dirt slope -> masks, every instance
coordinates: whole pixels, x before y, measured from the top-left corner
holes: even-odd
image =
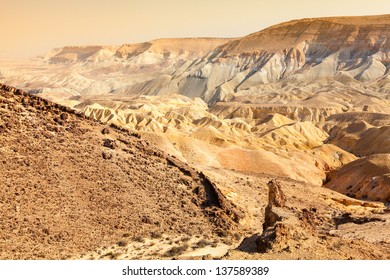
[[[0,94],[0,212],[2,216],[0,224],[0,259],[51,259],[66,258],[104,246],[109,246],[123,240],[124,236],[130,239],[136,236],[150,237],[152,233],[164,233],[172,236],[197,234],[201,235],[226,236],[236,227],[233,219],[239,221],[239,216],[217,192],[213,185],[204,175],[151,147],[144,141],[123,131],[102,125],[97,122],[86,119],[66,108],[3,85]]]
[[[329,174],[328,179],[329,182],[324,186],[344,194],[361,199],[377,200],[386,202],[390,202],[390,154],[376,154],[356,160]]]

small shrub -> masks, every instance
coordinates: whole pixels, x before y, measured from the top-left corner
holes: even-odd
[[[151,234],[151,238],[156,239],[158,239],[162,237],[162,233],[160,232],[152,232]]]
[[[234,239],[238,241],[239,239],[240,241],[241,235],[239,233],[235,233],[234,235]]]
[[[134,237],[133,236],[133,241],[143,243],[144,242],[144,238],[142,236],[138,235]]]
[[[183,242],[187,242],[192,238],[188,236],[185,236],[181,238],[181,241]]]
[[[187,244],[185,244],[181,246],[177,246],[173,247],[164,254],[165,257],[171,257],[179,255],[186,251],[189,247],[189,245]]]
[[[199,241],[192,247],[195,248],[203,248],[211,244],[210,243],[210,242],[204,239],[203,239]]]
[[[232,240],[228,238],[225,238],[223,241],[224,244],[229,245],[229,246],[233,244]]]

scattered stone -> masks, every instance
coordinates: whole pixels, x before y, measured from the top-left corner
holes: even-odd
[[[116,140],[108,139],[104,139],[103,146],[111,149],[115,149],[117,146],[116,142],[114,141]]]
[[[69,116],[67,113],[61,113],[60,116],[61,120],[66,121],[68,120]]]
[[[54,120],[55,122],[62,126],[65,124],[63,120],[61,118],[57,117],[55,117]]]
[[[109,134],[110,132],[111,131],[107,128],[103,128],[101,132],[103,135]]]
[[[106,159],[107,160],[112,158],[113,156],[111,153],[104,151],[103,150],[102,155],[103,159]]]

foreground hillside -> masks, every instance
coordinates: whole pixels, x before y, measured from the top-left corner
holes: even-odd
[[[130,134],[86,119],[65,108],[19,91],[13,92],[12,88],[3,87],[0,92],[0,175],[1,179],[0,198],[1,204],[0,259],[68,258],[101,247],[107,247],[136,238],[152,238],[152,236],[183,236],[204,235],[226,237],[233,233],[237,223],[232,220],[235,215],[222,201],[207,178],[183,164],[176,166],[176,159],[168,157],[145,142]]]

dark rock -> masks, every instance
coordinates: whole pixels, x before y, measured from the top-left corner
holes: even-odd
[[[124,240],[122,240],[117,243],[117,244],[119,247],[123,247],[127,246],[128,243]]]
[[[104,151],[102,154],[103,159],[106,159],[107,160],[112,158],[113,156],[111,153],[107,152]]]
[[[101,132],[103,135],[109,134],[110,132],[111,131],[107,128],[103,128]]]
[[[60,119],[64,121],[68,120],[69,116],[69,115],[65,113],[61,113],[60,118],[62,118]]]
[[[111,149],[115,149],[117,146],[116,142],[114,141],[116,140],[108,139],[104,139],[103,146]]]
[[[62,126],[64,125],[64,121],[57,117],[55,117],[54,120],[55,122]]]

